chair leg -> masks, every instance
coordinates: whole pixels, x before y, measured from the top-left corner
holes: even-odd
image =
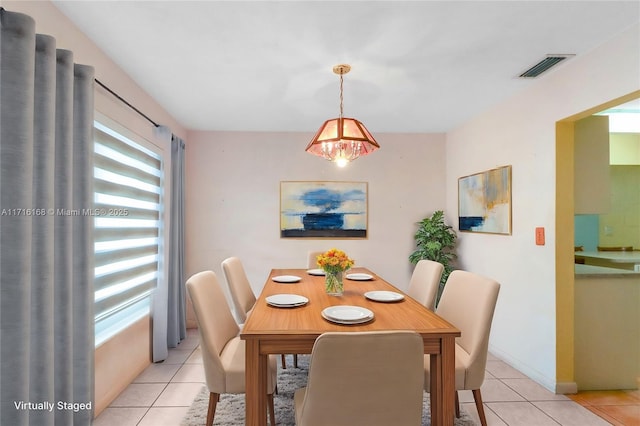
[[[480,389],[476,389],[472,391],[473,393],[475,404],[477,409],[481,424],[481,426],[487,426],[487,423],[484,410],[483,408],[483,404]]]
[[[455,393],[455,412],[456,418],[460,418],[460,412],[459,395],[457,390]]]
[[[281,357],[281,363],[282,369],[286,369],[286,363],[285,354],[282,354]]]
[[[267,395],[268,401],[268,408],[270,425],[272,426],[276,426],[275,419],[274,396],[273,394],[269,394]]]
[[[215,412],[218,400],[220,395],[216,393],[210,392],[209,399],[208,410],[207,415],[206,426],[212,426],[213,424]]]
[[[293,354],[294,367],[297,368],[298,368],[298,356],[297,354]]]

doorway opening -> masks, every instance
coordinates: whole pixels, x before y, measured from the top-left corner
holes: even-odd
[[[640,97],[639,90],[559,121],[556,125],[556,282],[556,393],[575,393],[578,389],[575,379],[575,355],[574,351],[575,339],[575,233],[574,229],[575,207],[575,184],[574,169],[575,127],[577,121],[608,109],[624,104]]]

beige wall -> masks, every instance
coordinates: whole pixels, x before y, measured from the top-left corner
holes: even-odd
[[[573,205],[556,211],[556,122],[640,89],[640,28],[636,25],[593,51],[577,56],[539,80],[528,89],[475,118],[447,135],[447,209],[450,218],[454,218],[457,206],[457,177],[508,164],[513,165],[513,236],[465,234],[460,237],[459,257],[463,268],[496,278],[502,285],[492,328],[491,350],[511,364],[550,389],[555,389],[557,382],[572,378],[573,330],[561,330],[562,340],[556,340],[556,330],[573,323],[573,296],[556,302],[556,285],[562,295],[573,295],[573,273],[556,276],[556,238],[567,247],[573,247],[573,228],[568,226],[556,229],[556,218],[562,224],[573,223]],[[535,227],[546,227],[546,246],[535,246]],[[573,257],[570,251],[560,256],[563,270],[572,271]],[[570,191],[557,196],[571,200],[574,194]],[[563,188],[574,188],[572,182]],[[564,173],[564,178],[573,175]]]
[[[408,257],[414,247],[415,223],[436,210],[444,208],[445,193],[444,176],[444,134],[379,134],[375,132],[375,123],[366,123],[381,145],[381,149],[342,168],[303,151],[313,134],[289,133],[190,132],[187,153],[187,214],[186,268],[188,275],[209,268],[222,277],[220,263],[228,256],[240,256],[255,292],[259,292],[272,267],[307,267],[307,251],[328,249],[335,246],[345,250],[356,260],[356,264],[372,268],[383,277],[402,288],[406,287],[412,270]],[[280,239],[279,234],[279,182],[291,180],[368,181],[369,209],[369,237],[365,240]]]
[[[615,165],[640,165],[640,133],[610,133],[610,164]],[[638,115],[638,120],[640,120],[640,112]]]
[[[626,166],[610,166],[611,190],[611,208],[608,213],[599,215],[599,246],[632,246],[640,250],[640,165],[628,165]]]
[[[125,330],[102,344],[95,352],[95,396],[94,415],[99,415],[151,362],[150,350],[151,346],[151,321],[149,317],[145,316]]]

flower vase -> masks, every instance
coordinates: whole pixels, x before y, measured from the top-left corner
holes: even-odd
[[[343,293],[343,271],[333,272],[325,271],[325,289],[327,294],[335,296],[341,296]]]

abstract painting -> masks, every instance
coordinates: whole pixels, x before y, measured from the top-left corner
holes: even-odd
[[[473,232],[503,234],[511,235],[511,165],[498,168],[459,178],[458,183],[459,202],[458,204],[459,230],[465,232]]]
[[[280,187],[280,232],[282,238],[367,238],[368,213],[367,186],[367,182],[301,181],[282,181]]]

